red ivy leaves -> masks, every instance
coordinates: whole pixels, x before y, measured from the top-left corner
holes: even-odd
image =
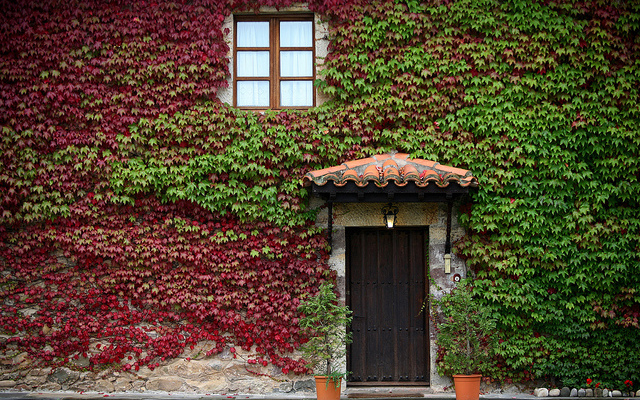
[[[212,215],[197,206],[186,203],[163,206],[153,199],[140,199],[137,207],[119,208],[102,205],[106,209],[89,217],[60,219],[56,223],[3,234],[2,243],[17,241],[21,246],[2,246],[0,256],[7,263],[2,278],[2,296],[9,303],[0,316],[0,328],[14,336],[0,345],[4,351],[10,345],[16,345],[44,363],[63,364],[76,357],[89,357],[92,365],[123,363],[126,370],[148,364],[152,369],[162,360],[179,356],[185,348],[204,342],[207,355],[218,353],[231,343],[248,351],[255,345],[258,353],[267,356],[274,365],[297,372],[307,371],[303,365],[287,356],[299,344],[296,309],[302,295],[313,291],[319,281],[330,277],[325,264],[317,262],[328,257],[322,250],[310,258],[307,248],[322,249],[326,239],[319,234],[306,237],[305,228],[281,228],[262,223],[238,225],[236,220]],[[252,255],[252,250],[261,250],[267,245],[278,254],[278,260]],[[217,238],[228,238],[226,242],[218,242]],[[60,249],[54,255],[51,248]]]
[[[20,1],[2,3],[4,22],[0,27],[0,53],[2,57],[0,76],[0,123],[3,139],[0,143],[5,174],[0,177],[0,186],[4,195],[0,200],[0,219],[11,222],[33,212],[28,205],[48,202],[54,209],[40,210],[45,215],[64,215],[68,205],[74,201],[74,193],[84,190],[93,191],[92,187],[100,183],[117,147],[116,134],[127,132],[128,126],[143,118],[152,118],[161,113],[174,113],[206,100],[215,100],[217,89],[227,85],[228,65],[228,50],[221,25],[230,11],[225,2],[210,1],[206,4],[154,2],[95,2],[78,0],[62,3]],[[20,167],[32,163],[26,172]],[[50,190],[37,191],[50,185]]]

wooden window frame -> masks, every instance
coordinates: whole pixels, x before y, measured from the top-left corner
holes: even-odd
[[[315,27],[313,14],[305,13],[303,14],[252,15],[234,15],[234,22],[233,47],[233,57],[234,61],[233,72],[233,104],[237,108],[237,83],[243,81],[269,81],[270,93],[269,107],[249,107],[243,106],[238,108],[245,109],[263,111],[269,109],[277,110],[286,109],[308,109],[316,106],[316,90],[313,86],[312,106],[304,107],[292,107],[280,106],[280,81],[309,81],[313,84],[316,78],[316,73],[315,62],[316,58],[315,43]],[[310,47],[280,47],[279,21],[312,21],[312,42]],[[312,77],[280,77],[280,51],[308,51],[312,51]],[[237,22],[250,21],[269,21],[269,39],[270,47],[246,47],[238,48],[237,41]],[[269,50],[270,65],[269,68],[269,77],[238,77],[237,73],[238,69],[237,64],[238,62],[237,51],[264,51]]]

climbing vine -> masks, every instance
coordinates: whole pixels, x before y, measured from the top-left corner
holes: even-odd
[[[240,347],[256,350],[250,364],[268,362],[287,372],[305,373],[304,362],[291,356],[301,341],[296,310],[300,300],[326,279],[334,279],[327,264],[328,248],[324,233],[313,225],[315,214],[300,178],[308,171],[391,149],[473,170],[481,188],[459,212],[468,233],[455,247],[476,275],[476,294],[497,318],[501,341],[492,376],[506,381],[554,377],[570,385],[591,378],[609,387],[623,388],[625,380],[640,381],[637,348],[640,337],[640,219],[638,215],[640,192],[640,7],[636,4],[594,1],[387,1],[331,0],[310,2],[308,7],[329,24],[331,44],[317,87],[333,99],[314,110],[255,113],[235,109],[218,101],[218,92],[227,87],[229,48],[223,23],[233,12],[292,5],[290,1],[227,2],[222,0],[137,2],[80,0],[0,2],[0,160],[0,274],[2,357],[26,352],[39,363],[61,365],[88,358],[91,369],[109,366],[125,369],[157,366],[192,346],[205,346],[205,356]]]

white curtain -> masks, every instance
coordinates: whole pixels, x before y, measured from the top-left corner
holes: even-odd
[[[237,47],[269,47],[269,21],[239,21],[236,26],[237,30]]]
[[[270,90],[268,81],[238,81],[236,84],[237,89],[236,100],[238,106],[243,107],[269,107]],[[269,51],[237,51],[237,76],[242,77],[268,77],[270,72],[269,69],[270,64],[269,55]],[[269,47],[269,21],[239,21],[236,26],[237,30],[237,45],[239,48],[244,47]]]
[[[281,51],[280,54],[281,58],[280,62],[281,70],[280,72],[283,77],[313,77],[313,55],[312,51]]]
[[[269,69],[270,63],[268,51],[237,51],[237,76],[242,77],[269,77]]]
[[[236,83],[237,91],[236,102],[239,107],[269,107],[270,98],[269,81],[239,81]]]
[[[312,38],[312,33],[313,25],[312,21],[280,21],[280,47],[313,47]]]
[[[312,81],[281,81],[280,100],[282,107],[309,107],[313,106],[313,85]]]
[[[313,21],[280,21],[280,47],[313,47]],[[309,51],[280,51],[280,73],[282,77],[313,77],[313,53],[310,49]],[[314,90],[312,81],[281,81],[280,86],[280,102],[282,107],[309,107],[313,106],[313,94]]]

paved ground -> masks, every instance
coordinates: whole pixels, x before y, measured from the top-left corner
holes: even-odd
[[[0,400],[121,400],[246,400],[315,400],[315,394],[309,394],[308,396],[292,395],[235,395],[231,396],[221,395],[195,395],[172,393],[124,393],[116,394],[94,393],[54,392],[0,392]],[[532,400],[536,399],[534,396],[525,394],[488,394],[479,396],[481,400],[509,400],[513,399],[526,400]],[[375,400],[415,400],[419,398],[414,396],[408,397],[402,397],[397,394],[387,397],[382,394],[376,394],[368,399]],[[442,393],[440,394],[427,394],[420,398],[430,400],[455,400],[455,393]],[[555,397],[554,400],[568,400],[564,398]],[[574,397],[569,400],[576,400]],[[364,399],[359,396],[359,400]],[[346,395],[343,400],[347,399]]]

